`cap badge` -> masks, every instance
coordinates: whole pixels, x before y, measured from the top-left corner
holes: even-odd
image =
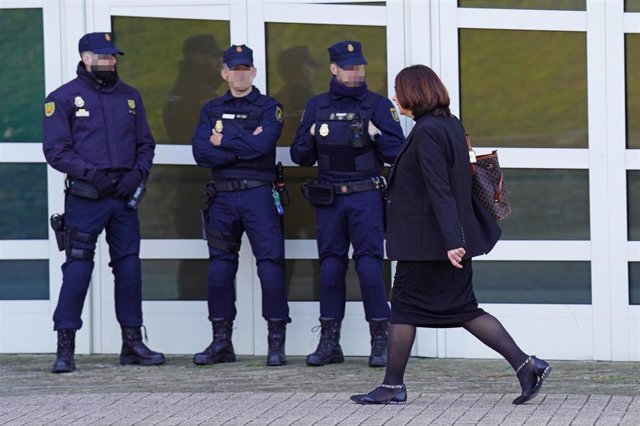
[[[216,132],[221,133],[223,129],[223,121],[221,120],[217,120],[214,128]]]
[[[77,95],[74,99],[74,104],[77,108],[81,108],[84,107],[85,103],[82,97],[78,96]]]
[[[348,53],[349,52],[353,52],[354,50],[354,49],[353,45],[349,43],[347,46]]]
[[[104,37],[106,41],[111,41],[111,37],[109,33],[105,33]]]
[[[322,137],[326,137],[329,133],[329,127],[327,123],[324,123],[320,126],[319,133]]]
[[[236,52],[240,53],[244,50],[243,49],[241,46],[237,46],[235,50],[236,50]]]

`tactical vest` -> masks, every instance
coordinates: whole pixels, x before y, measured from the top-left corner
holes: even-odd
[[[213,128],[218,132],[231,137],[240,134],[251,135],[258,126],[266,106],[270,98],[261,95],[253,103],[237,107],[225,104],[222,98],[217,99],[213,102],[209,115]],[[255,159],[249,160],[240,159],[236,164],[224,167],[213,169],[212,174],[214,178],[231,179],[254,179],[270,181],[275,180],[275,149],[273,151]]]
[[[378,159],[368,132],[368,124],[378,97],[374,93],[367,91],[363,102],[355,108],[340,108],[331,104],[331,96],[328,92],[319,96],[315,125],[315,139],[318,156],[318,165],[320,174],[330,178],[346,179],[379,175],[383,168],[383,163]]]

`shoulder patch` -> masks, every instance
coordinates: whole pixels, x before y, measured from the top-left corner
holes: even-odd
[[[275,116],[277,121],[279,122],[283,122],[283,109],[279,106],[277,106],[276,109]]]
[[[394,108],[390,108],[390,112],[392,116],[393,119],[397,122],[399,122],[400,121],[398,113],[396,109]]]
[[[127,102],[130,109],[134,109],[136,108],[136,104],[134,99],[128,99]]]
[[[46,117],[50,117],[54,114],[55,110],[55,102],[51,101],[44,104],[44,113]]]

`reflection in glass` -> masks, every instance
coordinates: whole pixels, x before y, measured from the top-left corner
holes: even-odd
[[[629,305],[640,305],[640,262],[629,262]]]
[[[640,0],[625,0],[625,11],[628,12],[640,12]]]
[[[319,301],[319,294],[320,290],[319,281],[319,261],[316,259],[295,259],[295,260],[285,260],[285,268],[287,291],[289,301]],[[361,297],[358,278],[354,265],[353,260],[350,260],[346,276],[347,297],[347,301],[362,301]],[[391,262],[386,259],[383,263],[383,277],[388,296],[391,286]]]
[[[627,179],[628,227],[628,241],[640,241],[640,170],[631,170],[627,172]]]
[[[2,182],[2,189],[0,193],[0,239],[48,239],[47,169],[45,164],[5,163],[0,163],[0,182]],[[60,197],[64,196],[60,193]]]
[[[550,170],[528,169],[505,169],[505,180],[513,213],[499,224],[503,231],[501,239],[506,240],[590,240],[589,189],[588,170]]]
[[[627,137],[627,148],[632,149],[640,149],[640,120],[637,119],[640,117],[640,34],[625,34],[626,62],[626,115]],[[637,10],[640,11],[640,5]]]
[[[44,69],[44,46],[42,8],[31,8],[29,9],[0,9],[0,55],[2,62],[0,69],[0,91],[3,95],[0,104],[0,142],[37,142],[42,140],[41,123],[43,112],[43,101],[45,96]]]
[[[207,300],[207,281],[208,259],[180,259],[164,260],[142,260],[142,282],[143,300]]]
[[[582,148],[588,147],[586,33],[580,32],[460,29],[460,73],[462,118],[475,146],[500,147]]]
[[[591,304],[591,275],[590,262],[564,261],[475,261],[473,267],[474,291],[480,303],[526,303],[549,304]]]
[[[0,260],[0,300],[49,300],[49,260]]]
[[[328,91],[331,74],[329,70],[329,58],[327,47],[339,41],[349,39],[360,41],[363,46],[363,52],[368,62],[366,69],[366,78],[369,89],[388,97],[386,78],[386,27],[274,23],[266,23],[267,55],[267,82],[268,94],[283,104],[285,121],[282,136],[279,142],[279,146],[288,146],[292,144],[298,124],[307,101],[310,97]]]
[[[312,207],[302,194],[301,188],[303,183],[310,179],[315,179],[317,174],[317,169],[309,167],[285,167],[284,173],[287,191],[289,195],[290,202],[288,206],[285,206],[284,225],[285,233],[285,239],[316,239],[315,212]]]
[[[458,0],[459,7],[482,8],[520,9],[562,10],[586,11],[586,0]]]
[[[199,117],[200,108],[205,101],[223,94],[228,90],[222,83],[220,75],[221,61],[221,50],[230,45],[229,21],[127,17],[116,16],[112,18],[112,26],[117,46],[126,54],[118,59],[119,72],[124,81],[140,90],[144,99],[149,124],[157,143],[190,144],[192,135]]]
[[[153,239],[202,239],[200,213],[202,208],[205,185],[210,179],[210,170],[196,166],[154,165],[151,171],[147,185],[147,190],[140,208],[140,217],[142,238]]]

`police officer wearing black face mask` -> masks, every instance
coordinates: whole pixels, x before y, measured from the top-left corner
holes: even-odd
[[[140,238],[140,229],[136,206],[154,157],[155,143],[147,123],[144,106],[139,92],[118,79],[115,54],[123,54],[114,46],[111,33],[89,33],[78,41],[81,60],[77,68],[77,78],[53,91],[45,100],[43,126],[43,151],[50,166],[67,175],[67,184],[64,219],[60,216],[53,217],[52,221],[60,247],[66,251],[66,260],[62,267],[63,281],[54,317],[54,327],[58,336],[57,358],[51,371],[55,373],[64,373],[75,370],[74,353],[76,331],[82,327],[81,314],[94,265],[93,259],[98,236],[105,228],[115,283],[116,317],[121,326],[123,343],[120,358],[120,364],[155,365],[165,363],[163,354],[151,351],[142,341]]]
[[[310,99],[307,104],[293,144],[290,150],[293,161],[302,166],[311,166],[318,161],[319,181],[305,185],[305,195],[315,207],[318,233],[317,240],[320,263],[320,311],[321,335],[318,348],[305,359],[308,365],[314,366],[343,362],[343,354],[339,343],[341,323],[345,315],[346,292],[345,276],[348,264],[349,244],[353,245],[355,266],[359,279],[366,318],[370,325],[371,345],[370,366],[386,366],[386,342],[390,313],[382,275],[383,249],[383,203],[381,192],[385,184],[380,176],[385,163],[393,163],[404,139],[398,115],[390,100],[368,90],[365,80],[365,61],[360,42],[347,40],[329,46],[330,68],[333,75],[328,92]]]

